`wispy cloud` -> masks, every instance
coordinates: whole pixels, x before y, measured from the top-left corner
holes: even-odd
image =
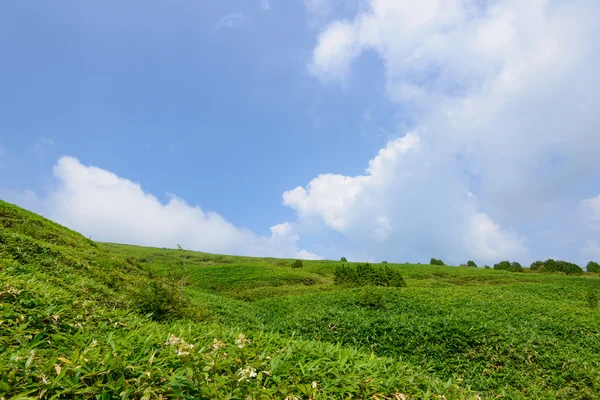
[[[53,139],[45,137],[40,137],[33,143],[31,153],[35,154],[41,157],[45,156],[48,150],[48,148],[54,145],[54,143]]]
[[[264,11],[268,11],[272,8],[271,7],[269,0],[261,0],[261,7]]]
[[[233,28],[237,27],[246,20],[249,18],[241,13],[231,13],[223,16],[217,23],[212,30],[214,32],[224,28]]]

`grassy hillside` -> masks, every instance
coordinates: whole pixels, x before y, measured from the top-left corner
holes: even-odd
[[[324,399],[333,398],[426,399],[543,398],[600,399],[600,312],[593,297],[600,293],[600,278],[589,274],[572,276],[422,265],[387,264],[402,273],[407,285],[401,288],[340,286],[334,283],[334,269],[342,263],[329,261],[304,261],[302,268],[291,268],[292,260],[223,256],[187,251],[95,243],[74,232],[0,200],[0,398],[283,398]]]

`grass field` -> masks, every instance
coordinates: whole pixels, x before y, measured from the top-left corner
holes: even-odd
[[[343,263],[332,261],[303,261],[303,268],[291,268],[292,260],[224,256],[172,249],[162,249],[93,242],[76,233],[7,203],[0,202],[0,398],[134,398],[337,399],[342,398],[439,399],[518,398],[537,399],[600,399],[600,278],[592,273],[573,276],[529,272],[521,273],[474,268],[386,263],[403,275],[407,287],[343,286],[334,284],[334,270]]]

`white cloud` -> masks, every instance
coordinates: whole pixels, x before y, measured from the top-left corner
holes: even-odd
[[[351,61],[360,54],[360,48],[357,43],[356,38],[356,27],[344,21],[340,21],[331,24],[320,36],[319,43],[313,54],[313,61],[309,68],[312,73],[324,80],[333,80],[342,81],[348,78]]]
[[[268,11],[272,8],[271,7],[269,0],[261,0],[261,7],[264,11]]]
[[[366,52],[376,53],[384,67],[388,100],[398,104],[404,115],[409,111],[422,144],[427,144],[426,156],[417,164],[404,162],[403,174],[421,176],[428,170],[427,179],[411,181],[411,186],[401,186],[392,178],[382,185],[373,185],[371,176],[349,177],[322,175],[312,181],[305,194],[299,189],[287,193],[288,203],[304,216],[309,208],[334,229],[348,235],[354,221],[364,218],[374,222],[386,201],[410,210],[416,215],[385,216],[389,225],[372,234],[373,238],[397,237],[415,230],[437,235],[430,219],[419,215],[438,215],[437,219],[465,227],[461,237],[470,238],[472,255],[499,256],[503,254],[524,254],[524,238],[518,232],[522,229],[530,234],[543,227],[546,232],[559,232],[564,237],[585,239],[586,235],[580,227],[568,232],[564,221],[576,219],[574,191],[600,177],[598,118],[600,77],[596,70],[600,60],[600,29],[595,16],[600,15],[600,3],[594,0],[567,1],[555,0],[481,2],[477,0],[425,0],[417,3],[409,0],[368,0],[351,20],[334,20],[320,33],[308,67],[311,73],[323,82],[342,82],[351,77],[353,63]],[[339,197],[312,196],[309,192],[320,193],[319,187],[332,185],[343,192]],[[559,242],[533,243],[527,241],[534,253],[549,253]],[[440,213],[441,201],[432,201],[440,196],[453,206]],[[423,201],[418,208],[412,202],[413,192],[421,193]],[[474,193],[473,199],[454,194],[464,192]],[[372,195],[374,186],[387,197]],[[516,230],[506,231],[502,226],[513,226]]]
[[[484,262],[496,261],[500,258],[528,256],[523,239],[494,223],[489,216],[479,210],[476,199],[456,177],[456,166],[451,159],[432,159],[429,146],[414,132],[401,138],[392,141],[370,162],[365,175],[351,177],[334,174],[321,175],[311,181],[306,188],[298,187],[283,194],[283,203],[296,210],[301,220],[318,219],[330,228],[344,234],[349,242],[349,248],[359,248],[371,254],[366,258],[405,259],[422,261],[432,256],[445,256],[452,262],[459,262],[471,257]]]
[[[583,218],[588,222],[592,224],[600,224],[600,194],[593,198],[583,200],[580,204],[580,208],[583,214]]]
[[[49,218],[96,240],[162,247],[174,247],[178,244],[188,249],[217,253],[257,256],[319,258],[319,256],[296,247],[300,236],[294,234],[292,224],[285,223],[271,227],[271,237],[258,236],[246,229],[236,227],[217,213],[204,211],[199,207],[190,205],[183,200],[172,195],[167,203],[163,203],[153,195],[145,192],[140,185],[100,168],[82,165],[76,158],[62,157],[54,167],[55,186],[46,197],[39,198],[31,191],[21,193],[4,191],[0,193],[5,199],[42,213]]]
[[[248,17],[240,13],[231,13],[223,16],[216,24],[212,30],[214,32],[224,28],[234,28],[240,25],[244,21],[248,19]]]
[[[309,260],[321,260],[324,258],[314,253],[310,252],[306,250],[300,250],[300,251],[296,253],[296,258],[300,259]]]

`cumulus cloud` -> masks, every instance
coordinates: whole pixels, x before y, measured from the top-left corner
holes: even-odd
[[[320,81],[334,83],[361,78],[352,76],[353,63],[367,51],[379,56],[384,68],[388,101],[399,104],[404,113],[411,112],[421,143],[428,145],[420,162],[402,161],[402,174],[423,176],[405,187],[393,177],[373,186],[374,176],[349,177],[322,175],[311,182],[305,191],[301,188],[287,193],[285,202],[303,215],[319,212],[323,221],[334,229],[348,235],[355,221],[366,220],[371,224],[373,243],[394,235],[428,231],[432,237],[421,239],[433,244],[437,227],[457,233],[469,242],[472,256],[494,257],[524,254],[525,239],[518,232],[539,230],[564,232],[564,221],[576,219],[577,200],[571,193],[600,175],[598,120],[600,77],[596,71],[600,58],[600,28],[594,19],[600,12],[600,3],[594,0],[568,1],[541,0],[529,2],[514,0],[483,2],[476,0],[425,0],[417,3],[409,0],[368,0],[351,20],[332,20],[319,35],[308,69]],[[378,216],[387,201],[397,208],[411,210],[415,215],[400,213]],[[545,253],[558,243],[526,243],[536,254]],[[320,188],[329,185],[343,192],[338,198],[322,197]],[[418,192],[423,200],[418,209],[412,202],[413,192]],[[440,201],[430,199],[442,197],[453,206],[444,208]],[[436,215],[436,225],[423,215]],[[580,229],[569,236],[586,237]]]
[[[259,236],[246,229],[236,227],[216,212],[207,212],[172,194],[165,204],[153,195],[144,191],[140,185],[100,168],[84,165],[73,157],[62,157],[53,168],[55,184],[46,197],[38,197],[32,192],[0,192],[5,199],[42,213],[49,218],[96,240],[162,247],[174,247],[178,244],[188,249],[217,253],[259,256],[319,258],[316,254],[297,248],[299,236],[293,233],[292,224],[285,223],[271,227],[271,237]]]
[[[431,159],[430,147],[414,132],[392,141],[371,160],[365,174],[357,176],[346,176],[335,174],[323,174],[312,180],[306,187],[298,187],[283,194],[283,203],[296,210],[301,220],[317,219],[330,228],[345,235],[350,243],[350,248],[360,248],[374,256],[390,259],[401,257],[417,261],[433,256],[443,256],[454,262],[460,262],[465,256],[489,263],[501,257],[522,257],[528,255],[523,239],[493,222],[490,217],[479,209],[477,201],[462,182],[457,179],[456,166],[452,159]]]

